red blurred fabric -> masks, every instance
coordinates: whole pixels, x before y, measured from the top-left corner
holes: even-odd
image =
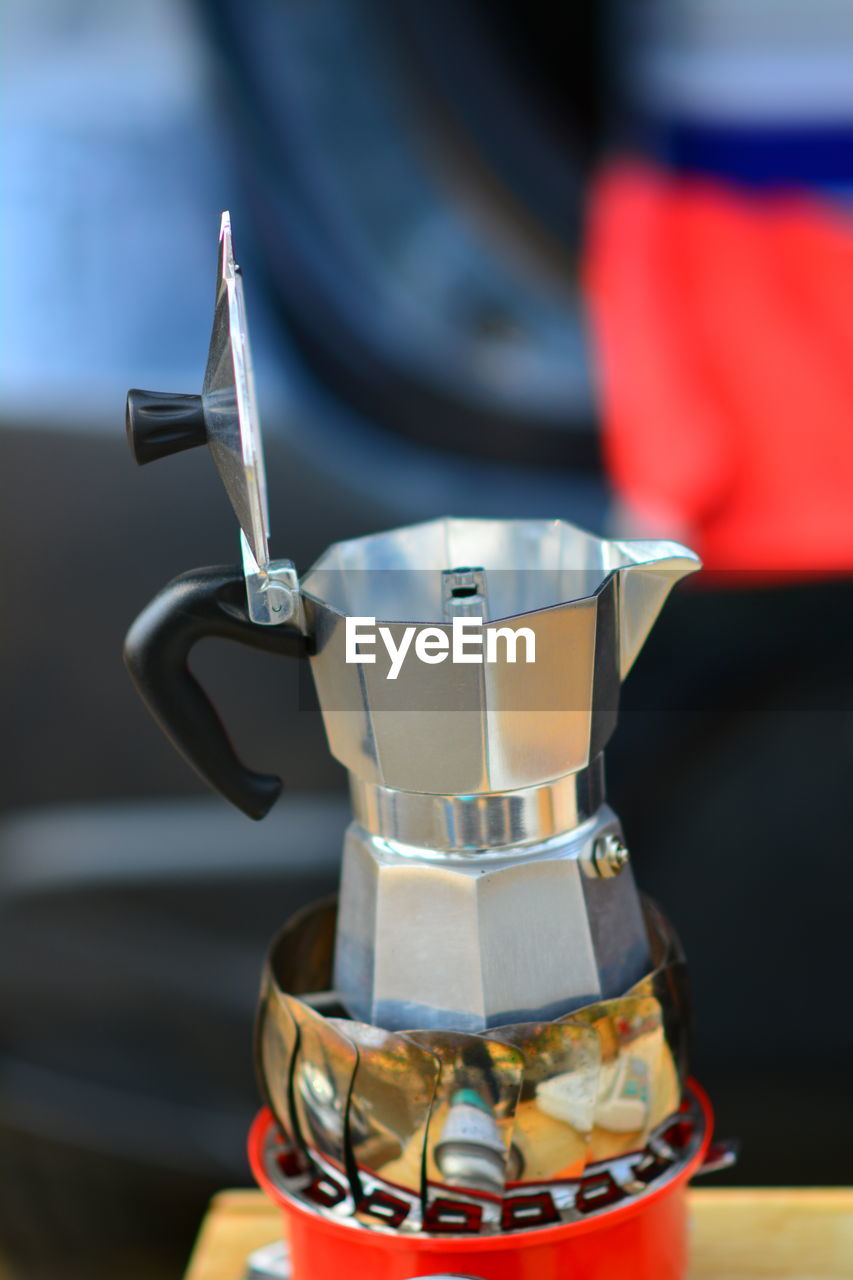
[[[829,201],[807,194],[746,193],[709,180],[669,175],[636,163],[613,164],[599,179],[591,200],[585,271],[600,368],[606,460],[617,492],[641,521],[659,531],[669,527],[693,544],[709,568],[800,571],[853,569],[853,221]]]

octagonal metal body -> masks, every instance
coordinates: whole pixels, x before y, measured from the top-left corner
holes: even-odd
[[[352,823],[346,836],[335,960],[335,985],[353,1017],[393,1030],[440,1027],[477,1032],[523,1020],[552,1019],[591,1002],[623,993],[651,967],[649,943],[630,866],[611,880],[589,878],[582,867],[593,841],[609,831],[620,832],[617,818],[605,804],[594,817],[570,834],[524,849],[492,854],[447,855],[395,845]]]

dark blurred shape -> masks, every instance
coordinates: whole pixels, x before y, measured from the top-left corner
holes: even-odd
[[[218,1186],[248,1181],[243,1144],[257,1099],[251,1059],[252,1016],[266,942],[294,909],[332,890],[348,808],[341,800],[304,796],[285,799],[266,823],[252,826],[217,799],[38,810],[20,814],[0,825],[0,999],[4,1012],[0,1049],[0,1145],[16,1171],[0,1195],[0,1238],[31,1280],[89,1280],[110,1264],[115,1274],[128,1275],[168,1253],[176,1228],[188,1239],[207,1199]]]
[[[568,133],[527,91],[527,70],[512,55],[511,28],[520,21],[516,6],[504,5],[498,14],[469,0],[430,4],[412,0],[391,7],[376,0],[257,0],[250,15],[238,0],[211,0],[202,10],[219,47],[232,127],[239,144],[248,213],[275,298],[314,369],[335,392],[376,423],[431,445],[519,463],[554,462],[585,469],[596,466],[597,448],[576,271],[583,187],[579,148],[567,149]]]
[[[853,752],[853,687],[844,637],[853,625],[853,581],[816,579],[793,586],[783,578],[746,590],[717,575],[697,575],[696,586],[677,589],[624,687],[619,728],[608,751],[609,792],[629,834],[642,887],[667,906],[687,952],[697,1014],[692,1069],[714,1095],[720,1135],[739,1134],[743,1140],[735,1181],[753,1185],[843,1184],[849,1182],[850,1111],[847,1098],[853,1027],[834,1011],[844,1006],[851,971],[847,946],[851,877],[849,854],[853,801],[848,783]]]

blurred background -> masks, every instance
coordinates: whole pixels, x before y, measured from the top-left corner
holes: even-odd
[[[556,7],[540,0],[9,0],[2,14],[2,401],[0,405],[3,768],[0,774],[0,1250],[10,1277],[178,1280],[206,1198],[220,1186],[248,1183],[244,1136],[257,1102],[250,1051],[253,1008],[265,943],[293,909],[334,886],[347,807],[341,777],[289,663],[206,641],[196,664],[247,759],[286,778],[287,794],[264,824],[253,825],[206,792],[150,722],[121,668],[122,633],[149,597],[180,570],[237,559],[236,528],[210,460],[189,452],[140,473],[126,451],[122,405],[128,386],[198,392],[210,333],[219,210],[230,207],[246,286],[267,450],[274,553],[305,569],[331,541],[441,514],[564,517],[598,532],[679,536],[704,555],[709,572],[676,592],[630,678],[608,764],[610,797],[624,821],[640,881],[678,922],[691,964],[699,1013],[694,1068],[716,1101],[721,1132],[744,1139],[738,1181],[766,1183],[849,1182],[851,1021],[845,1012],[850,978],[853,553],[853,8],[838,0],[613,0]]]

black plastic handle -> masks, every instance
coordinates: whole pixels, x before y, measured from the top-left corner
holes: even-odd
[[[281,793],[282,783],[278,777],[252,771],[242,764],[212,703],[187,666],[192,647],[205,636],[235,640],[261,650],[293,657],[307,656],[307,639],[297,628],[289,626],[262,626],[252,623],[246,611],[243,571],[237,566],[218,566],[192,570],[174,579],[149,603],[130,628],[125,641],[124,660],[135,686],[157,722],[188,763],[211,786],[256,821],[265,816]]]

